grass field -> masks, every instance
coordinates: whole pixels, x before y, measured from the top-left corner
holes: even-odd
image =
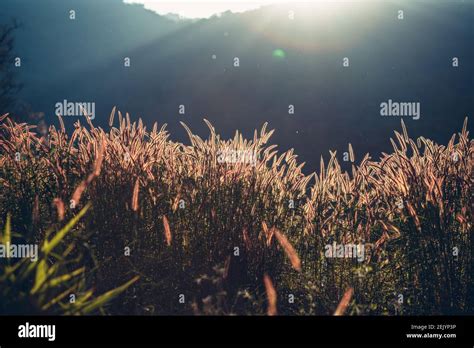
[[[454,135],[447,145],[439,145],[426,138],[411,140],[404,124],[391,140],[394,152],[373,160],[368,154],[357,159],[350,144],[348,150],[352,169],[349,174],[341,169],[342,154],[330,153],[329,161],[322,161],[318,173],[306,175],[292,150],[281,154],[269,141],[272,134],[265,125],[248,140],[237,132],[233,139],[223,140],[208,121],[209,137],[203,140],[184,125],[189,136],[189,145],[171,141],[165,128],[155,124],[151,130],[114,110],[110,116],[110,130],[98,129],[89,121],[75,124],[75,130],[67,133],[61,120],[60,130],[51,125],[46,136],[39,136],[32,125],[14,123],[7,115],[0,117],[0,222],[2,241],[35,243],[41,246],[39,259],[33,262],[0,258],[0,313],[102,314],[293,315],[399,315],[474,314],[473,267],[473,193],[474,143],[469,137],[466,120],[460,133]],[[342,252],[329,255],[338,246],[356,246],[360,257]],[[53,250],[52,235],[59,236]],[[71,294],[81,301],[71,304]]]

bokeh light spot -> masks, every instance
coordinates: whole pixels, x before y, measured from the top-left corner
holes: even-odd
[[[279,59],[284,59],[286,56],[286,54],[284,50],[280,49],[275,49],[272,54],[273,57]]]

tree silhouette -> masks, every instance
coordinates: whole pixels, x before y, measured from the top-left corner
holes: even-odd
[[[0,115],[11,111],[15,104],[15,94],[21,89],[21,85],[16,81],[14,69],[14,59],[13,54],[14,40],[13,33],[20,25],[15,20],[11,23],[7,24],[0,24]]]

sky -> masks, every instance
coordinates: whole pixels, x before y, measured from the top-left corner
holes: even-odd
[[[152,10],[160,14],[175,13],[187,18],[208,18],[215,14],[218,14],[229,10],[233,12],[244,12],[250,10],[256,9],[264,5],[279,3],[288,3],[288,0],[233,0],[229,1],[223,0],[181,0],[173,1],[151,0],[125,0],[124,3],[140,3],[145,5],[145,8]]]

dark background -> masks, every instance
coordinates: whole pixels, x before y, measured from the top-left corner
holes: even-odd
[[[340,161],[349,141],[353,145],[358,162],[367,151],[376,159],[381,151],[391,151],[389,139],[400,126],[400,117],[380,117],[380,103],[389,100],[421,103],[421,119],[403,118],[412,137],[424,136],[446,144],[452,134],[460,130],[465,117],[473,114],[474,1],[388,1],[347,3],[328,14],[321,6],[277,5],[239,14],[226,13],[221,16],[197,21],[184,20],[178,21],[149,11],[138,5],[123,4],[121,0],[0,0],[0,25],[16,19],[21,26],[14,33],[14,55],[22,58],[22,68],[15,68],[16,77],[23,85],[16,104],[9,112],[22,119],[42,111],[46,124],[58,124],[54,105],[64,100],[96,103],[95,125],[106,127],[111,109],[115,104],[123,113],[129,112],[135,120],[141,117],[150,128],[155,121],[168,124],[172,140],[187,140],[179,121],[183,121],[201,136],[207,136],[208,131],[202,119],[208,118],[224,138],[232,137],[237,128],[249,138],[266,120],[276,132],[272,140],[282,151],[294,147],[301,161],[307,162],[306,171],[316,170],[321,155],[327,158],[329,149],[337,150]],[[286,58],[272,57],[274,49],[284,49]],[[78,117],[65,117],[67,127],[70,131]],[[350,68],[342,68],[342,57],[350,57]],[[123,57],[131,57],[131,67],[124,68]],[[452,57],[459,57],[459,68],[452,68]],[[186,106],[186,115],[177,113],[180,103]],[[288,115],[288,104],[295,105],[295,115]],[[70,9],[76,10],[76,20],[69,20]],[[398,9],[404,10],[404,20],[397,20]],[[240,67],[233,67],[233,57],[240,58]],[[296,12],[294,21],[288,19],[288,10]]]

